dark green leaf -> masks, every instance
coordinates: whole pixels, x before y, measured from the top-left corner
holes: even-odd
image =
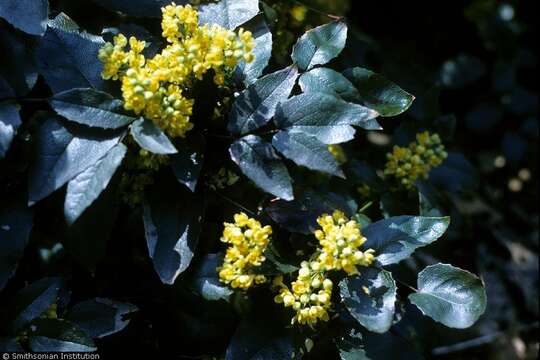
[[[363,333],[364,347],[365,351],[370,359],[378,360],[381,359],[395,359],[418,360],[425,359],[414,347],[413,344],[401,335],[395,335],[391,332],[387,332],[383,334],[365,332]]]
[[[4,157],[9,149],[12,141],[16,134],[18,129],[21,124],[21,121],[19,113],[19,106],[14,103],[9,102],[0,103],[0,159]]]
[[[138,143],[140,147],[156,154],[174,154],[178,152],[165,133],[151,121],[141,117],[133,123],[130,128],[130,132],[134,140]]]
[[[14,275],[18,262],[22,256],[28,241],[33,224],[33,210],[27,207],[26,192],[18,192],[11,197],[2,198],[2,204],[0,208],[0,290],[3,289],[9,279]]]
[[[101,338],[123,330],[129,323],[129,319],[124,319],[125,315],[132,313],[138,310],[136,306],[129,303],[119,302],[104,298],[94,298],[79,303],[73,306],[65,315],[65,319],[75,324],[91,338]]]
[[[279,254],[275,244],[270,243],[264,252],[264,256],[266,259],[258,269],[256,273],[273,276],[281,274],[288,274],[293,272],[298,271],[299,268],[287,262],[285,258]]]
[[[197,245],[203,213],[203,204],[201,198],[175,182],[163,180],[150,189],[143,208],[143,217],[146,237],[149,254],[153,261],[155,269],[163,283],[173,284],[177,276],[188,267],[194,255],[194,251]]]
[[[261,323],[252,319],[241,322],[237,329],[225,354],[225,360],[234,360],[238,359],[247,360],[289,359],[293,360],[299,358],[294,354],[295,348],[291,336],[283,331],[278,332],[271,324],[265,321]]]
[[[19,291],[13,299],[12,304],[8,313],[11,317],[11,329],[15,331],[20,330],[47,310],[51,305],[57,301],[58,295],[63,283],[60,278],[43,278],[31,284]]]
[[[168,0],[92,0],[96,3],[111,11],[117,12],[121,12],[128,15],[139,17],[152,17],[157,18],[161,17],[161,8],[167,5],[172,1]],[[189,3],[187,0],[176,0],[177,4],[181,5]]]
[[[286,201],[280,200],[271,202],[265,210],[274,221],[289,231],[308,235],[314,232],[318,227],[316,220],[321,214],[326,213],[330,214],[335,210],[340,210],[345,212],[348,216],[352,216],[357,210],[357,205],[353,200],[338,194],[329,192],[317,192],[309,190],[300,195],[292,201]]]
[[[343,303],[349,311],[352,316],[363,326],[372,332],[383,333],[389,330],[392,325],[395,310],[396,294],[396,285],[391,273],[385,270],[373,268],[362,268],[359,275],[345,278],[339,284],[341,298]]]
[[[195,190],[200,173],[203,165],[204,147],[204,137],[199,134],[191,133],[185,143],[177,145],[178,153],[170,156],[170,163],[173,171],[178,181],[186,186],[193,192]]]
[[[437,195],[434,188],[428,183],[423,181],[417,182],[419,201],[419,215],[429,217],[440,217],[444,215],[437,207],[438,203],[437,199]]]
[[[485,311],[487,302],[485,290],[480,279],[470,272],[457,268],[447,264],[436,264],[427,267],[419,273],[417,282],[418,292],[409,295],[409,300],[419,308],[424,314],[449,327],[456,328],[466,328],[472,326]]]
[[[216,24],[229,29],[234,29],[257,15],[259,11],[258,0],[220,0],[219,2],[215,3],[206,4],[199,7],[199,24]]]
[[[292,60],[303,70],[309,70],[314,66],[324,64],[339,55],[345,45],[347,34],[347,25],[341,21],[334,21],[309,30],[299,38],[292,51]]]
[[[368,240],[363,247],[374,249],[377,262],[382,265],[387,265],[397,263],[411,255],[417,248],[425,246],[433,242],[443,235],[447,228],[450,222],[450,217],[436,217],[396,216],[373,223],[362,230],[363,234]]]
[[[341,333],[341,334],[334,338],[334,341],[338,349],[341,360],[370,360],[367,356],[365,351],[361,332],[356,329],[351,327],[346,332],[344,328]]]
[[[269,61],[271,56],[272,46],[272,34],[265,21],[263,14],[259,14],[248,22],[242,25],[244,29],[252,32],[255,42],[255,47],[253,51],[255,58],[252,62],[248,63],[242,61],[236,66],[234,76],[237,81],[242,81],[246,86],[251,84],[261,76]]]
[[[486,72],[486,67],[480,59],[466,54],[460,54],[452,59],[446,61],[441,68],[439,77],[442,84],[447,87],[455,89],[462,88],[475,82],[481,78]]]
[[[36,152],[33,163],[30,169],[29,188],[29,203],[34,203],[44,198],[102,158],[119,140],[118,134],[97,136],[95,134],[77,130],[69,130],[62,125],[57,118],[51,116],[41,126],[37,134]]]
[[[334,144],[344,142],[352,139],[354,135],[355,131],[350,125],[356,125],[368,129],[380,129],[378,123],[374,120],[378,115],[376,112],[360,105],[346,102],[332,95],[321,93],[306,93],[293,97],[278,105],[274,120],[277,126],[283,129],[291,129],[290,131],[306,133],[316,137],[322,142],[326,144]]]
[[[345,70],[344,74],[356,87],[359,93],[361,102],[366,106],[376,111],[382,116],[395,116],[400,114],[407,110],[414,100],[414,96],[408,93],[395,84],[384,77],[367,69],[358,67]]]
[[[220,282],[218,273],[216,269],[223,264],[223,254],[207,254],[198,265],[193,276],[193,287],[204,299],[212,301],[221,300],[229,301],[230,296],[233,294],[233,290],[229,288],[226,284]]]
[[[68,228],[67,239],[64,243],[71,256],[79,263],[89,270],[93,274],[95,274],[96,268],[99,263],[105,255],[107,248],[107,244],[111,238],[113,230],[117,225],[117,188],[111,184],[100,194],[90,207],[86,209],[82,215]]]
[[[32,326],[31,332],[29,334],[29,346],[32,351],[39,352],[92,352],[97,350],[92,340],[80,329],[74,324],[64,320],[58,319],[38,319]]]
[[[93,127],[98,127],[110,129],[116,129],[127,125],[134,121],[136,118],[124,114],[123,103],[121,100],[115,99],[107,93],[89,88],[80,88],[65,91],[57,94],[49,101],[53,109],[60,115],[72,121]]]
[[[346,164],[347,177],[352,179],[360,183],[363,183],[369,186],[370,190],[377,192],[382,193],[386,191],[386,186],[384,180],[377,174],[376,170],[365,162],[353,159]]]
[[[98,58],[98,51],[105,41],[100,37],[79,31],[77,25],[66,15],[61,13],[54,19],[49,21],[47,31],[36,46],[35,52],[38,68],[48,84],[55,93],[75,88],[84,88],[91,87],[96,89],[105,90],[106,82],[101,78],[102,65]]]
[[[281,131],[273,136],[272,143],[275,148],[287,158],[299,165],[304,166],[310,169],[323,172],[344,178],[345,176],[336,160],[328,150],[327,146],[321,142],[315,137],[301,133],[289,132],[285,131]]]
[[[298,71],[295,65],[262,77],[256,81],[246,89],[235,99],[230,112],[228,128],[231,132],[239,134],[246,134],[266,124],[274,115],[278,103],[285,101],[289,96],[298,75]]]
[[[33,49],[28,45],[23,36],[13,32],[12,31],[0,31],[0,47],[4,53],[10,56],[0,56],[0,73],[4,79],[14,92],[18,96],[22,97],[28,94],[37,82],[38,74],[34,58]]]
[[[286,200],[293,200],[293,193],[290,176],[284,164],[271,145],[255,135],[248,135],[236,141],[230,146],[229,150],[232,160],[239,166],[243,173],[259,187],[269,193]]]
[[[43,35],[46,29],[48,17],[48,0],[2,0],[0,3],[0,18],[3,18],[17,28],[31,35]]]
[[[19,352],[23,354],[24,350],[16,337],[0,337],[0,352],[5,352],[3,353],[12,352]]]
[[[432,169],[429,175],[429,181],[437,186],[442,188],[452,193],[458,193],[473,189],[477,187],[478,175],[476,168],[467,160],[463,154],[455,152],[449,152],[447,157],[442,164]]]
[[[2,101],[6,98],[10,98],[15,96],[15,92],[14,91],[4,77],[0,74],[0,101]]]
[[[71,225],[81,215],[86,208],[92,204],[109,183],[117,168],[121,163],[127,151],[127,147],[121,143],[119,143],[107,152],[108,153],[92,165],[68,182],[66,195],[64,205],[64,212],[67,222]]]
[[[358,101],[360,97],[358,91],[350,81],[345,76],[340,73],[328,68],[320,67],[311,70],[301,75],[299,79],[299,84],[303,92],[307,93],[310,92],[323,92],[338,96],[347,101],[354,102]]]

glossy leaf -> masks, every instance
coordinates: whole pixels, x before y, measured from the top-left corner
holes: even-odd
[[[311,70],[301,75],[299,79],[299,85],[304,93],[313,92],[322,92],[341,97],[343,100],[353,102],[358,101],[360,97],[358,91],[350,81],[345,76],[338,72],[328,68],[320,67]]]
[[[0,103],[0,159],[4,157],[9,149],[11,145],[12,141],[16,134],[18,129],[22,122],[20,118],[18,105],[9,102]]]
[[[357,89],[359,94],[359,100],[366,106],[376,111],[382,116],[395,116],[401,114],[409,108],[415,97],[402,89],[398,86],[381,75],[364,68],[358,67],[345,70],[344,74],[354,85]]]
[[[6,196],[2,200],[2,205],[0,209],[0,290],[3,289],[9,279],[14,275],[18,262],[22,256],[26,247],[33,224],[33,209],[27,207],[26,200],[26,193],[22,192],[13,195],[12,197]]]
[[[487,302],[485,290],[480,279],[470,272],[457,268],[447,264],[437,264],[427,267],[418,274],[418,292],[409,295],[409,300],[419,308],[424,314],[449,327],[456,328],[466,328],[472,326],[485,311]]]
[[[291,66],[260,78],[246,89],[235,99],[230,112],[228,128],[231,132],[239,134],[245,134],[264,126],[274,115],[276,110],[276,106],[287,99],[294,85],[299,72],[295,66]]]
[[[122,101],[114,98],[107,93],[89,88],[78,88],[56,94],[49,102],[54,110],[60,115],[72,121],[93,127],[97,127],[111,129],[119,128],[127,125],[134,121],[136,118],[125,114]]]
[[[106,82],[101,78],[102,65],[98,58],[98,51],[104,43],[102,38],[79,30],[77,24],[66,15],[61,13],[54,19],[49,21],[47,31],[37,44],[35,51],[37,65],[47,84],[56,93],[75,88],[93,88],[101,90],[106,89]]]
[[[356,213],[358,207],[354,200],[338,194],[330,192],[317,192],[308,190],[298,196],[292,201],[277,200],[270,203],[265,209],[271,219],[289,231],[308,235],[313,233],[319,227],[316,221],[317,217],[324,213],[330,214],[335,210],[340,210],[351,216]]]
[[[62,280],[59,278],[44,278],[34,282],[21,290],[14,297],[8,313],[12,317],[11,322],[11,329],[15,331],[20,330],[43,313],[56,301],[62,286]]]
[[[245,61],[240,61],[235,68],[234,77],[237,81],[242,81],[247,86],[256,81],[262,74],[269,62],[272,50],[272,34],[265,21],[263,14],[259,14],[248,22],[242,25],[242,28],[252,33],[255,41],[255,48],[252,50],[255,57],[253,61],[247,64]]]
[[[362,268],[359,275],[344,278],[339,284],[341,298],[343,303],[353,317],[363,326],[372,332],[383,333],[389,330],[392,324],[395,310],[396,294],[396,285],[391,273],[385,270],[373,268]]]
[[[143,217],[146,239],[150,257],[153,261],[154,267],[162,282],[168,284],[173,284],[177,276],[187,269],[193,257],[201,228],[203,205],[202,200],[196,195],[172,181],[163,180],[152,187],[148,193],[143,209]]]
[[[364,245],[366,249],[371,248],[375,250],[376,259],[379,264],[386,265],[397,263],[411,255],[417,248],[425,246],[435,241],[444,234],[449,225],[450,221],[450,217],[430,217],[408,216],[397,216],[381,220],[371,224],[362,230],[363,235],[368,239]]]
[[[343,178],[345,177],[336,160],[328,150],[326,145],[321,142],[315,137],[301,133],[289,132],[285,131],[281,131],[273,136],[272,141],[273,146],[283,155],[297,164],[297,165],[304,166],[310,169],[323,172]]]
[[[202,169],[204,158],[204,137],[199,134],[191,133],[184,143],[177,146],[178,152],[170,157],[170,161],[171,167],[178,181],[194,192]]]
[[[127,147],[121,143],[119,143],[108,151],[106,155],[68,182],[66,195],[64,203],[64,213],[67,221],[70,225],[81,215],[86,208],[92,204],[109,183],[116,170],[121,163],[127,151]]]
[[[292,51],[292,59],[298,66],[301,70],[308,70],[317,65],[325,64],[339,55],[345,45],[347,34],[347,25],[341,21],[334,21],[309,30],[299,38]]]
[[[130,128],[130,132],[134,140],[138,143],[140,147],[156,154],[174,154],[178,152],[177,150],[164,132],[151,121],[143,118],[141,118],[132,123]]]
[[[29,186],[29,202],[34,203],[44,198],[89,167],[93,165],[118,143],[119,139],[118,134],[110,134],[97,136],[93,133],[74,129],[69,130],[61,124],[57,117],[48,117],[37,133],[37,140],[34,161],[30,169]]]
[[[104,298],[94,298],[79,303],[73,306],[65,315],[65,319],[75,324],[91,338],[99,338],[107,336],[123,330],[129,323],[129,319],[125,319],[125,316],[138,310],[136,306],[129,303],[119,302]]]
[[[2,0],[0,3],[0,18],[3,18],[17,28],[31,35],[43,35],[46,29],[48,17],[48,0]]]
[[[286,200],[293,200],[293,193],[291,179],[286,167],[271,145],[255,135],[248,135],[236,141],[230,146],[229,150],[232,160],[238,165],[242,172],[260,188],[269,193]]]
[[[258,0],[220,0],[220,2],[201,5],[199,8],[199,24],[216,24],[229,29],[234,29],[256,16],[259,13]]]
[[[233,290],[219,280],[219,275],[217,269],[223,262],[223,254],[207,254],[201,261],[196,268],[193,277],[193,284],[194,288],[204,299],[212,301],[221,300],[229,301],[230,296],[233,294]]]
[[[356,125],[368,129],[380,129],[380,127],[374,119],[378,116],[377,112],[360,105],[346,102],[332,95],[321,93],[305,93],[293,97],[282,103],[278,106],[274,120],[277,126],[282,129],[291,129],[288,131],[300,132],[314,136],[319,139],[322,143],[329,144],[334,144],[344,142],[352,139],[355,131],[350,125]]]
[[[32,351],[39,352],[92,352],[98,350],[91,339],[85,333],[74,324],[65,320],[57,319],[49,319],[39,319],[34,322],[28,340],[29,346]]]

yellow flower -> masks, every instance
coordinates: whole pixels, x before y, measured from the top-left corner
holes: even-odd
[[[329,321],[329,316],[328,312],[331,306],[331,297],[333,284],[331,280],[325,277],[319,263],[315,261],[310,263],[304,260],[301,265],[296,281],[292,282],[291,287],[292,291],[284,284],[282,276],[276,278],[273,283],[274,287],[279,288],[279,294],[273,299],[277,303],[283,303],[285,307],[292,307],[296,312],[290,324],[298,323],[303,325],[306,324],[313,326],[320,320],[325,321]]]
[[[273,300],[278,303],[282,303],[287,307],[292,307],[296,312],[290,323],[308,324],[313,327],[319,320],[328,321],[330,309],[333,283],[326,275],[328,271],[343,270],[349,275],[358,273],[357,266],[370,266],[374,260],[374,250],[370,249],[362,251],[358,248],[365,243],[366,238],[362,236],[359,225],[356,221],[348,219],[342,211],[334,211],[333,215],[323,214],[316,219],[321,228],[315,231],[314,235],[319,241],[320,246],[311,258],[316,260],[303,261],[296,280],[292,282],[290,289],[283,283],[283,276],[276,277],[273,282],[273,286],[279,289],[279,293]]]
[[[419,179],[427,179],[431,169],[441,164],[447,156],[447,154],[438,134],[431,135],[428,131],[416,134],[416,141],[411,143],[406,147],[394,146],[391,153],[387,153],[387,161],[384,172],[384,176],[391,176],[398,180],[401,185],[407,189],[413,189],[415,182]]]
[[[104,44],[97,55],[103,64],[102,78],[107,79],[120,80],[125,109],[150,119],[172,137],[182,137],[194,127],[190,121],[194,101],[185,97],[185,93],[192,87],[194,79],[201,80],[208,71],[214,71],[214,83],[219,86],[224,85],[228,75],[232,72],[239,61],[253,61],[253,50],[255,43],[251,32],[241,29],[236,33],[216,25],[198,26],[198,12],[189,5],[181,6],[172,3],[162,9],[162,35],[169,44],[151,59],[146,59],[142,53],[146,44],[133,37],[128,40],[124,35],[120,34],[114,37],[113,42]]]
[[[234,288],[247,289],[254,284],[260,284],[266,282],[266,276],[254,273],[254,268],[261,265],[265,261],[264,252],[270,241],[270,237],[273,229],[269,226],[262,226],[260,222],[252,218],[250,218],[244,213],[239,213],[234,215],[234,223],[224,223],[224,229],[221,241],[230,244],[226,252],[223,264],[217,269],[221,281],[229,285]]]
[[[359,224],[354,220],[349,220],[343,212],[335,210],[332,215],[324,214],[320,216],[317,220],[322,229],[315,232],[315,236],[319,241],[320,246],[318,260],[326,270],[344,270],[348,275],[358,273],[357,266],[370,266],[374,259],[374,252],[371,248],[363,252],[359,249],[367,240],[361,233]]]

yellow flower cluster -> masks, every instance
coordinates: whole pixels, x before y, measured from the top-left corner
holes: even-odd
[[[416,141],[411,143],[406,147],[394,146],[392,152],[387,154],[387,162],[383,175],[395,177],[406,189],[412,189],[417,179],[427,179],[431,169],[441,164],[447,156],[447,154],[438,134],[431,135],[428,131],[416,134]]]
[[[216,25],[198,26],[198,12],[189,5],[179,6],[172,4],[162,8],[162,35],[169,43],[162,52],[147,60],[142,53],[145,47],[145,42],[132,37],[128,41],[124,35],[120,34],[114,37],[113,43],[106,43],[99,51],[99,58],[104,64],[102,75],[104,79],[121,80],[125,108],[152,120],[172,137],[183,137],[194,126],[190,121],[194,101],[185,97],[185,92],[191,88],[195,79],[200,80],[208,71],[213,70],[215,84],[222,86],[225,82],[225,76],[231,72],[240,60],[251,62],[254,57],[252,51],[255,45],[251,32],[241,29],[236,33]],[[129,50],[125,50],[129,43]]]
[[[244,213],[234,214],[234,223],[224,223],[224,229],[221,241],[231,245],[226,252],[223,265],[217,269],[221,281],[228,284],[234,288],[247,289],[254,284],[260,284],[266,282],[266,276],[254,273],[253,268],[259,266],[265,261],[264,252],[270,240],[272,229],[269,225],[263,227],[259,221],[249,217]]]
[[[331,299],[333,283],[330,279],[326,278],[319,262],[315,261],[310,263],[304,260],[301,264],[297,279],[291,284],[292,292],[283,282],[283,277],[279,276],[274,279],[273,285],[279,288],[279,293],[274,299],[276,303],[283,303],[285,307],[291,307],[297,312],[290,323],[315,325],[319,320],[328,321],[329,317],[328,311],[331,305]]]
[[[316,220],[322,229],[315,231],[315,237],[319,240],[320,248],[313,254],[311,262],[303,261],[296,280],[291,283],[292,292],[283,282],[282,277],[277,277],[274,281],[274,286],[279,288],[279,293],[274,300],[278,303],[282,303],[287,307],[292,307],[296,312],[291,322],[295,323],[313,325],[319,320],[328,321],[329,317],[328,313],[331,303],[333,282],[326,276],[327,271],[342,270],[349,275],[358,273],[357,266],[370,266],[374,259],[374,250],[370,249],[363,251],[358,249],[367,241],[360,231],[360,226],[355,220],[350,220],[340,211],[334,211],[333,215],[323,214]]]
[[[358,273],[356,266],[369,266],[374,260],[374,250],[370,249],[363,251],[358,249],[368,240],[360,233],[360,225],[354,220],[349,220],[342,211],[334,211],[333,215],[324,214],[317,219],[318,224],[321,226],[322,230],[315,230],[315,236],[319,241],[321,247],[318,259],[321,265],[327,270],[343,270],[349,275]]]

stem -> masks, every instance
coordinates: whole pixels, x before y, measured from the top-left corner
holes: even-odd
[[[218,195],[235,206],[248,213],[253,217],[258,217],[258,215],[254,212],[248,209],[244,206],[226,196],[222,194],[215,190],[211,190],[213,191]]]
[[[485,335],[454,344],[446,346],[437,347],[432,350],[432,354],[435,356],[441,356],[465,350],[472,348],[481,346],[492,342],[498,338],[505,335],[507,332],[514,331],[520,332],[525,331],[531,330],[539,327],[539,321],[533,323],[527,324],[522,324],[514,328],[510,328]]]
[[[418,290],[412,286],[407,283],[396,278],[394,278],[396,282],[400,283],[400,284],[405,286],[411,290],[415,292],[418,292]]]
[[[368,209],[373,203],[374,202],[370,201],[368,202],[364,205],[363,205],[361,209],[358,210],[359,213],[361,213]]]
[[[344,19],[344,17],[326,13],[320,10],[306,4],[302,2],[297,0],[293,0],[293,2],[305,7],[309,10],[328,17],[335,20],[340,20]]]

